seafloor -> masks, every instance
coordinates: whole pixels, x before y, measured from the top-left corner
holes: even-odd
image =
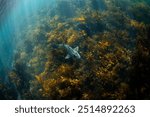
[[[23,30],[19,30],[19,36],[16,37],[20,40],[23,39],[23,41],[17,45],[17,49],[14,56],[12,69],[8,72],[7,71],[8,78],[7,82],[0,81],[0,99],[76,99],[128,99],[150,99],[150,23],[150,2],[147,0],[70,0],[69,2],[65,0],[56,0],[57,4],[56,8],[50,12],[45,8],[39,10],[39,15],[33,16],[38,22],[26,26]],[[65,58],[67,52],[65,48],[59,47],[60,44],[66,44],[73,48],[79,47],[78,53],[82,57],[78,59],[73,56],[68,59]],[[43,16],[48,13],[48,16]]]

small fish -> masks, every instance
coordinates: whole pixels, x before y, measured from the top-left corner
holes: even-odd
[[[79,47],[77,46],[76,48],[72,48],[72,47],[66,44],[59,44],[59,47],[64,47],[67,51],[68,54],[67,55],[65,58],[66,59],[74,58],[79,59],[81,59],[81,57],[78,51],[79,51]]]

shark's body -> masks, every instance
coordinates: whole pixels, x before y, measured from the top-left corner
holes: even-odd
[[[61,44],[58,46],[63,47],[67,50],[67,56],[64,58],[67,59],[72,58],[81,59],[81,57],[78,51],[79,49],[78,45],[76,48],[72,48],[72,47],[66,44]]]

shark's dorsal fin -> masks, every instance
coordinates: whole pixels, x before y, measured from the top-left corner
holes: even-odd
[[[65,58],[65,59],[69,59],[71,57],[68,53],[66,57]]]
[[[77,46],[78,47],[74,48],[75,51],[79,51],[79,47]]]

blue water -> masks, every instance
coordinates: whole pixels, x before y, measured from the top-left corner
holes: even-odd
[[[43,9],[48,9],[47,14],[44,15],[46,16],[50,15],[48,14],[55,6],[55,1],[57,0],[17,0],[14,4],[13,6],[9,6],[13,8],[9,8],[9,12],[6,13],[4,18],[3,19],[0,23],[0,77],[2,77],[4,79],[6,73],[3,71],[9,71],[12,67],[13,60],[15,51],[21,41],[23,41],[23,39],[18,37],[20,36],[20,32],[24,30],[31,24],[33,25],[38,23],[39,21],[38,16],[39,12]],[[35,17],[37,14],[37,19],[35,19]]]

